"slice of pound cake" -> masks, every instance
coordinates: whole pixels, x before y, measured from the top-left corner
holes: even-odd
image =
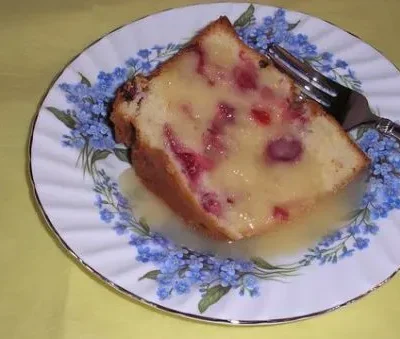
[[[202,30],[174,56],[162,64],[148,76],[138,75],[124,84],[117,93],[111,117],[115,127],[116,139],[131,148],[132,162],[136,172],[147,188],[158,196],[190,226],[213,238],[236,240],[261,233],[308,213],[318,200],[344,187],[369,165],[369,160],[332,117],[326,114],[316,102],[298,100],[298,91],[290,78],[280,72],[266,57],[251,49],[241,41],[227,18],[221,17]]]

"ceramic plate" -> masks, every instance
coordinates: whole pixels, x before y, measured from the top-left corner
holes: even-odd
[[[375,112],[393,120],[399,116],[400,98],[400,76],[396,68],[377,51],[352,35],[324,21],[300,13],[259,5],[220,3],[179,8],[152,15],[124,26],[105,36],[86,49],[66,67],[52,85],[41,105],[33,127],[30,148],[31,177],[37,200],[52,230],[63,245],[82,264],[101,279],[130,297],[169,312],[201,320],[233,324],[260,324],[286,322],[305,318],[335,309],[359,298],[382,284],[395,274],[400,264],[400,156],[398,144],[372,130],[359,129],[354,137],[373,162],[368,178],[368,187],[361,204],[344,227],[303,248],[293,255],[274,258],[259,256],[251,259],[222,257],[176,244],[156,227],[138,216],[132,203],[122,192],[119,185],[121,174],[130,168],[126,149],[115,141],[107,121],[107,107],[117,86],[136,72],[148,72],[175,53],[199,28],[221,15],[228,16],[245,42],[263,53],[270,41],[275,41],[332,78],[366,94]]]

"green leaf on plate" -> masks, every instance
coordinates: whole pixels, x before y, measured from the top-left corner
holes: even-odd
[[[210,306],[216,303],[225,295],[230,291],[231,287],[229,286],[225,287],[221,285],[217,285],[208,289],[204,296],[201,299],[198,305],[198,309],[200,313],[204,313]]]
[[[136,75],[136,71],[134,69],[130,68],[128,72],[127,79],[131,79]]]
[[[147,222],[144,217],[140,217],[139,222],[139,223],[145,231],[147,233],[151,232],[150,231],[150,228]]]
[[[47,107],[45,108],[51,112],[52,114],[66,126],[71,129],[75,128],[76,122],[73,118],[64,111],[58,109],[54,107]]]
[[[254,5],[251,4],[247,9],[234,23],[234,27],[244,27],[248,25],[251,21],[255,10]]]
[[[92,166],[96,161],[102,160],[107,158],[110,153],[111,155],[111,151],[105,150],[95,150],[91,158],[91,162]]]
[[[346,219],[347,220],[351,220],[359,216],[363,211],[363,209],[357,209],[355,210],[354,210],[347,214]]]
[[[267,270],[272,270],[281,269],[281,268],[270,264],[262,258],[260,257],[254,257],[251,259],[254,264],[260,268]]]
[[[140,281],[146,279],[156,280],[158,276],[161,272],[160,270],[153,270],[148,272],[144,275],[138,279]]]
[[[129,153],[128,149],[116,148],[113,149],[114,153],[119,160],[129,163]]]
[[[297,27],[300,22],[300,20],[296,21],[298,22],[293,23],[289,23],[288,26],[287,31],[291,31]]]
[[[367,126],[361,126],[357,128],[356,135],[356,139],[360,139],[364,133],[365,133],[368,128]]]
[[[83,84],[89,87],[91,87],[91,83],[82,73],[78,72],[79,76],[80,74],[81,80],[81,84]]]
[[[371,218],[371,212],[369,208],[368,207],[365,211],[365,215],[364,220],[367,222],[369,222]]]
[[[182,268],[178,271],[178,276],[181,278],[183,278],[187,269],[186,267]]]

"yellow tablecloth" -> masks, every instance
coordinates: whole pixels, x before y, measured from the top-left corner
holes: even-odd
[[[400,276],[396,277],[383,287],[354,304],[337,311],[312,319],[296,323],[269,327],[237,328],[198,323],[169,315],[128,300],[96,281],[67,257],[48,233],[31,197],[27,172],[27,143],[30,124],[40,98],[55,75],[66,62],[99,36],[126,22],[163,9],[197,2],[192,0],[143,1],[139,0],[2,0],[0,4],[0,102],[1,122],[0,145],[0,186],[1,192],[0,217],[0,338],[58,339],[149,338],[172,338],[185,335],[190,338],[261,338],[400,338],[400,305],[399,300]],[[353,32],[383,52],[391,61],[400,66],[400,51],[396,19],[400,19],[400,0],[394,0],[274,0],[260,2],[305,12],[325,19]]]

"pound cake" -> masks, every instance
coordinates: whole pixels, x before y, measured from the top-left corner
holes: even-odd
[[[160,198],[191,227],[215,239],[236,240],[265,232],[308,213],[321,197],[333,194],[344,187],[368,166],[369,160],[334,119],[313,101],[299,99],[298,90],[291,79],[277,69],[271,61],[242,42],[227,17],[221,17],[205,27],[175,55],[160,65],[149,76],[137,75],[126,82],[117,92],[111,115],[117,141],[130,147],[133,167],[145,186]]]

